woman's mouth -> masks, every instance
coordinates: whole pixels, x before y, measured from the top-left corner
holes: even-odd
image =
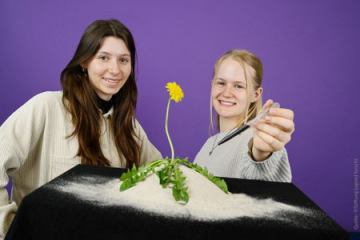
[[[225,101],[219,100],[220,104],[223,105],[228,106],[232,106],[236,104],[236,103]]]
[[[119,79],[114,79],[102,77],[104,78],[102,79],[110,83],[116,83],[120,81]]]

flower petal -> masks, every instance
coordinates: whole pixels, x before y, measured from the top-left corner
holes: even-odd
[[[177,102],[181,101],[184,96],[184,94],[180,86],[175,83],[177,82],[169,82],[166,86],[167,89],[169,93],[171,99]]]

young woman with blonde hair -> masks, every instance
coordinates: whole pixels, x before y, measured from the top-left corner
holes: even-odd
[[[239,50],[235,49],[228,52],[218,59],[215,65],[212,83],[210,109],[211,107],[211,125],[214,118],[213,111],[216,110],[216,120],[218,133],[208,139],[195,158],[194,163],[207,167],[210,172],[219,177],[228,177],[285,182],[291,182],[292,175],[287,153],[284,146],[291,140],[291,135],[294,131],[294,114],[292,110],[281,108],[273,108],[265,119],[257,121],[255,125],[225,143],[218,145],[219,141],[256,117],[262,108],[262,98],[263,88],[261,87],[263,74],[263,68],[261,60],[251,52],[244,50]],[[268,100],[264,106],[264,108],[273,104],[273,100]]]

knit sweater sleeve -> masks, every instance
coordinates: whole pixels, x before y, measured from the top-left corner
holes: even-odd
[[[275,152],[266,160],[259,162],[253,160],[248,153],[249,148],[248,145],[254,135],[252,129],[248,129],[224,144],[216,146],[217,142],[224,137],[227,133],[221,133],[216,136],[209,138],[197,155],[194,162],[204,167],[207,167],[210,172],[219,177],[225,177],[249,179],[282,182],[291,182],[292,176],[287,152],[285,148]],[[212,154],[209,154],[212,149]]]
[[[5,235],[17,211],[17,206],[15,202],[9,201],[9,196],[5,187],[9,182],[9,177],[19,169],[24,162],[34,145],[41,136],[45,119],[44,108],[44,100],[43,95],[39,95],[32,98],[12,114],[0,127],[0,239],[5,237]]]
[[[249,154],[248,150],[252,148],[252,139],[250,139],[248,144],[246,150],[240,152],[240,158],[243,165],[243,176],[248,179],[253,179],[269,181],[282,182],[292,182],[292,175],[287,152],[285,148],[283,148],[280,150],[272,153],[271,156],[263,161],[254,161]]]
[[[147,135],[144,130],[140,124],[136,119],[135,122],[135,130],[137,135],[139,139],[140,149],[140,165],[145,164],[143,163],[149,162],[154,160],[163,159],[162,155],[158,150],[150,141],[147,136]]]

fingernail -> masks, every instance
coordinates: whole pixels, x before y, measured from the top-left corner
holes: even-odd
[[[272,117],[270,116],[266,116],[265,119],[267,121],[271,121],[272,119]]]

